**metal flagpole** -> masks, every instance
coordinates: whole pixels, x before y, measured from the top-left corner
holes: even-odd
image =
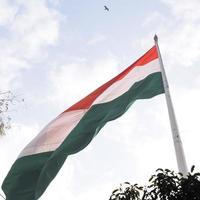
[[[169,117],[172,133],[173,139],[176,155],[177,162],[179,171],[180,172],[185,176],[187,175],[188,171],[183,149],[182,144],[181,138],[180,137],[178,128],[176,120],[174,111],[170,94],[169,89],[169,87],[165,71],[162,59],[159,48],[158,43],[158,38],[156,34],[154,37],[155,44],[157,49],[159,61],[161,69],[162,76],[165,93]]]

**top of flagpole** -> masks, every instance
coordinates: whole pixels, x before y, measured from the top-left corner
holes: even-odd
[[[154,40],[157,44],[158,40],[158,37],[155,33],[154,38]]]

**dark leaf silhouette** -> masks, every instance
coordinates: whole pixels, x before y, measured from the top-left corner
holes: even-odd
[[[137,183],[133,185],[128,182],[121,184],[119,189],[113,191],[115,191],[116,192],[111,195],[110,200],[200,200],[200,173],[195,173],[193,174],[195,166],[192,166],[191,171],[186,177],[181,173],[175,173],[175,172],[168,169],[160,169],[162,168],[157,169],[155,174],[151,176],[149,180],[149,184],[143,187],[138,185]]]
[[[191,174],[194,170],[195,166],[193,165],[191,168]]]

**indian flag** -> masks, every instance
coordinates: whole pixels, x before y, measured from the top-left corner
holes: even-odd
[[[164,89],[163,84],[156,46],[154,46],[134,63],[118,75],[69,108],[63,112],[48,124],[23,150],[11,168],[3,183],[2,188],[5,193],[7,200],[36,200],[43,194],[45,190],[56,175],[68,156],[76,153],[80,151],[88,145],[106,123],[119,117],[126,112],[129,107],[138,99],[147,99],[159,94],[164,93]]]

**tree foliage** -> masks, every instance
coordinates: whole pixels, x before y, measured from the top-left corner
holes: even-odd
[[[18,102],[23,101],[25,100],[21,99],[20,99],[10,91],[6,91],[4,92],[0,91],[0,135],[4,135],[7,129],[9,129],[11,126],[11,122],[10,109],[11,105],[13,105]]]
[[[119,188],[113,191],[111,196],[109,200],[200,200],[200,173],[194,173],[194,166],[192,166],[191,170],[188,174],[187,176],[184,176],[180,173],[175,173],[175,172],[168,169],[157,169],[155,174],[150,177],[149,182],[147,186],[138,186],[138,184],[133,185],[128,182],[121,184]]]

